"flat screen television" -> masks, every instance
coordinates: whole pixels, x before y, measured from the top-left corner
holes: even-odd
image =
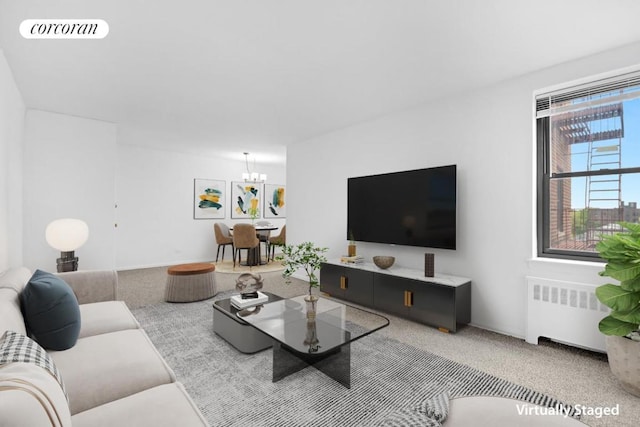
[[[446,166],[358,177],[348,178],[348,214],[347,239],[358,241],[447,249],[456,249],[457,165]]]

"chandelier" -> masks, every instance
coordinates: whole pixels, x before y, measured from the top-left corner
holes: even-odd
[[[245,155],[246,171],[242,175],[242,177],[245,182],[260,183],[265,182],[267,178],[267,175],[256,172],[251,172],[249,169],[248,157],[249,153],[247,152],[242,153]],[[254,160],[254,170],[255,168],[255,158]]]

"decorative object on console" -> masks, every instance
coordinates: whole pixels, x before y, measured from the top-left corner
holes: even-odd
[[[622,227],[625,231],[611,235],[603,235],[602,240],[597,243],[596,248],[600,255],[607,263],[599,275],[611,277],[619,281],[619,285],[610,283],[597,287],[595,293],[600,302],[612,309],[611,313],[600,321],[599,329],[606,337],[608,359],[612,372],[619,380],[623,389],[636,396],[640,396],[640,345],[640,296],[640,257],[638,248],[640,248],[640,224],[621,222]]]
[[[356,243],[353,236],[353,232],[351,230],[349,233],[349,239],[350,241],[348,247],[348,256],[351,257],[355,257],[356,255]]]
[[[340,259],[341,262],[347,264],[360,264],[364,263],[364,258],[363,256],[359,256],[355,255],[357,256],[342,256]]]
[[[382,269],[386,269],[390,267],[394,264],[395,260],[395,257],[391,256],[374,256],[373,259],[374,264],[378,267]]]
[[[425,253],[425,277],[434,277],[434,254],[432,253]]]
[[[282,249],[282,254],[276,258],[286,267],[282,274],[286,279],[286,283],[289,284],[291,276],[300,268],[304,269],[309,281],[309,295],[304,300],[311,301],[317,300],[318,296],[312,295],[312,288],[319,286],[319,281],[315,273],[327,259],[323,254],[329,249],[317,247],[311,242],[305,242],[297,245],[284,245]]]
[[[225,202],[226,204],[225,191],[226,181],[222,180],[200,179],[194,179],[194,219],[220,219],[225,218]]]
[[[75,257],[74,251],[81,247],[88,240],[89,232],[88,225],[83,220],[68,218],[53,220],[46,228],[45,235],[47,243],[54,248],[61,251],[61,257],[57,259],[57,272],[77,271],[78,267],[78,257]]]

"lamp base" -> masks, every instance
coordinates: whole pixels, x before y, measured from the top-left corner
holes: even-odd
[[[66,252],[61,252],[61,257],[57,259],[57,273],[64,272],[77,271],[78,267],[78,262],[79,258],[74,256],[74,251],[70,251]]]

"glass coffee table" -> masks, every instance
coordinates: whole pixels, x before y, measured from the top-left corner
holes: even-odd
[[[309,366],[312,366],[346,387],[350,389],[351,360],[350,343],[387,326],[390,322],[387,318],[371,312],[321,297],[316,304],[315,318],[308,316],[304,296],[267,303],[258,309],[239,310],[236,315],[255,328],[273,339],[273,383],[278,381]]]

